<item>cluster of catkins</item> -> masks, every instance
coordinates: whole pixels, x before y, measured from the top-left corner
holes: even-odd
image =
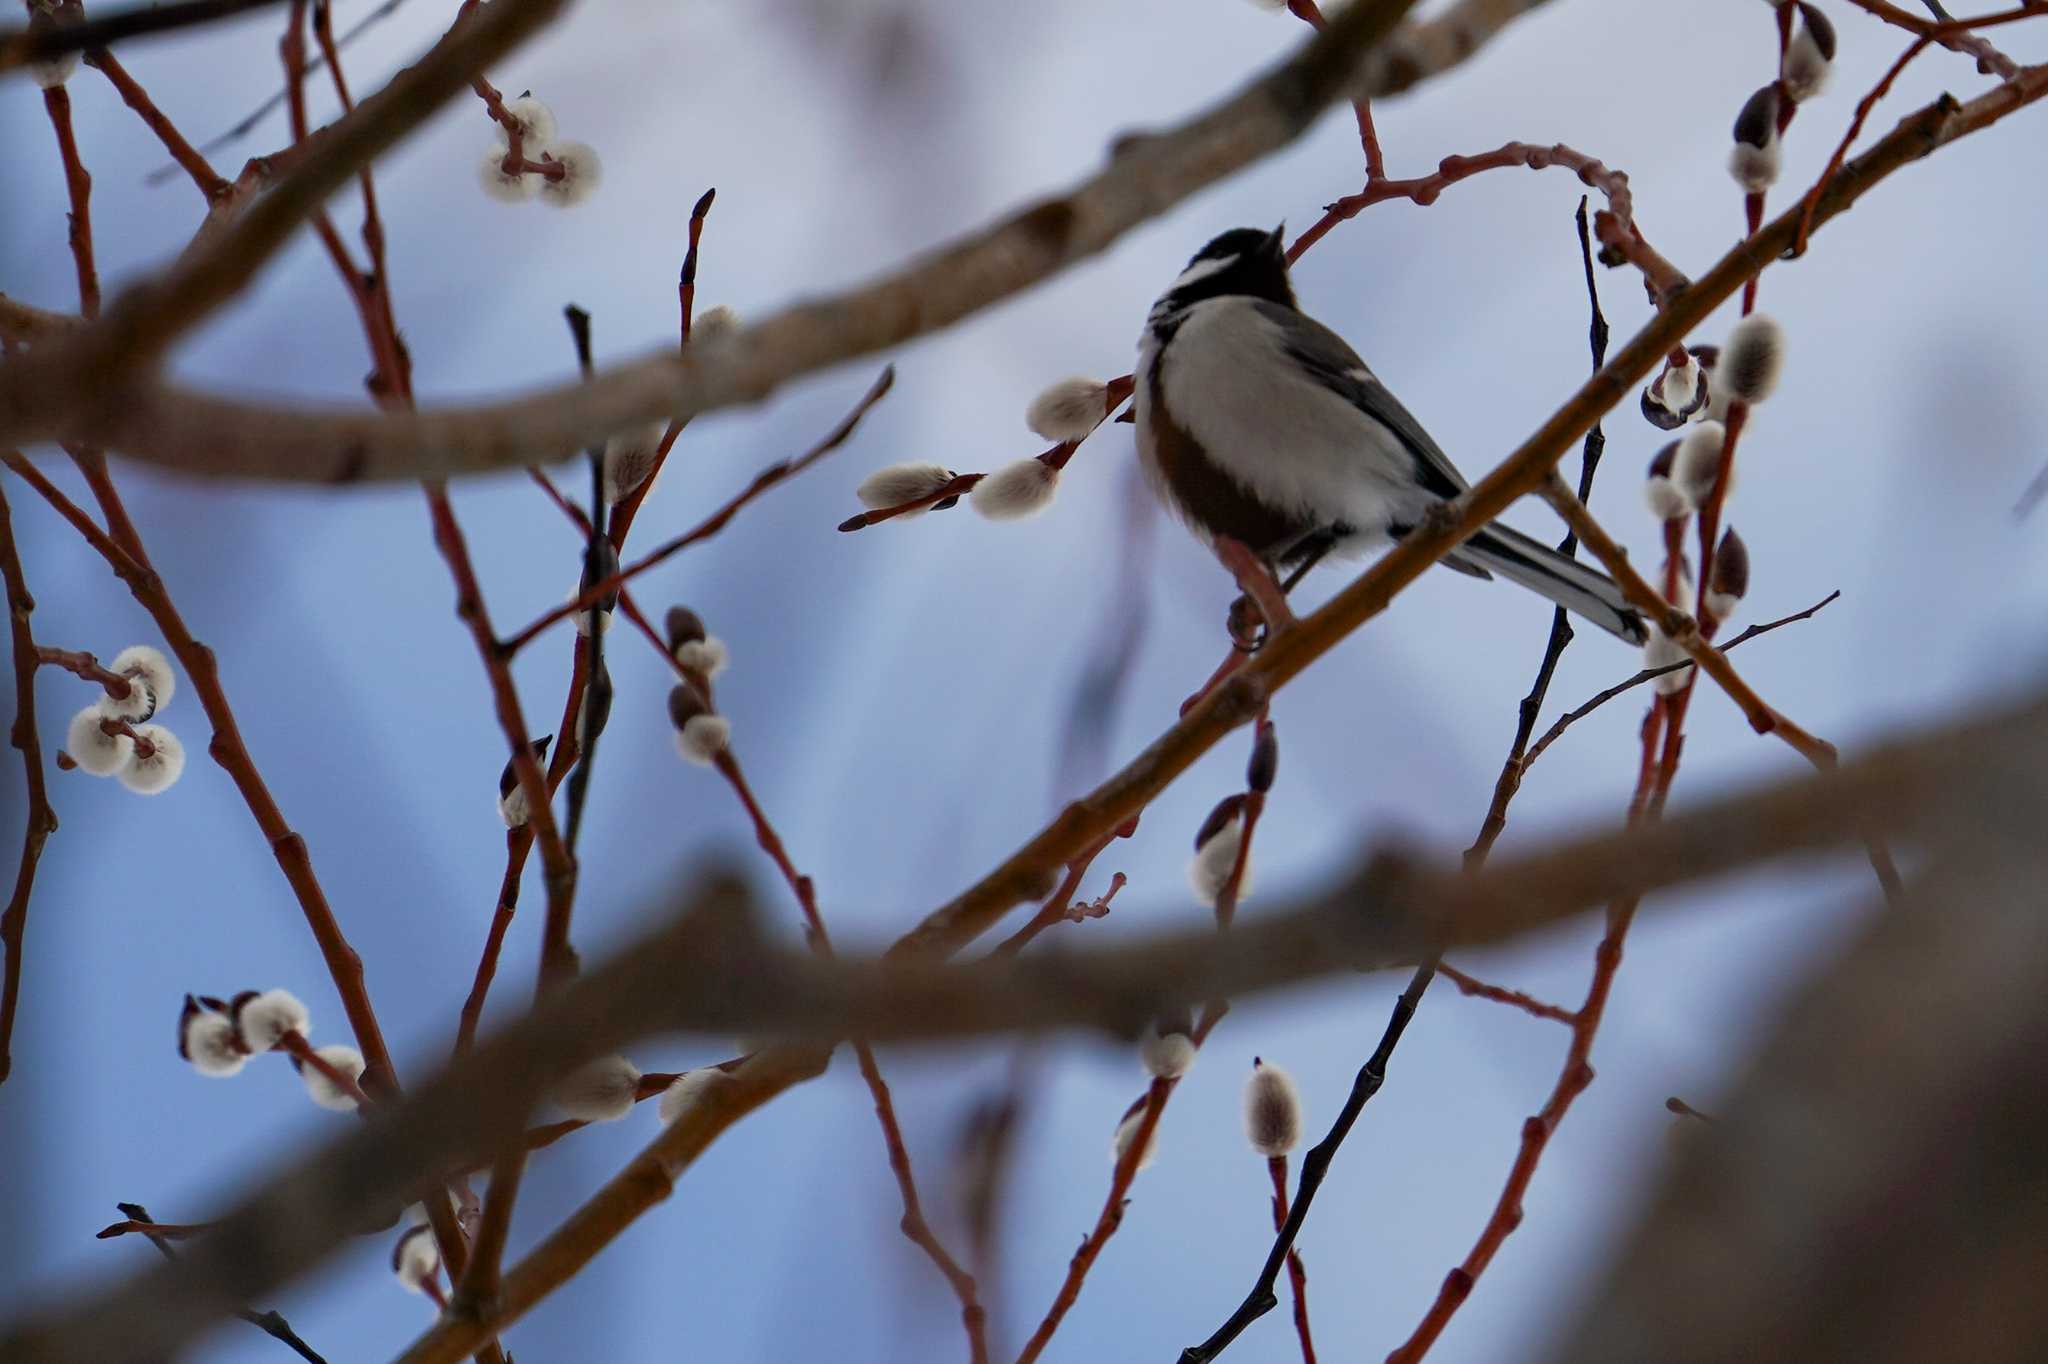
[[[1110,388],[1098,380],[1075,376],[1053,384],[1035,398],[1026,411],[1026,425],[1038,436],[1060,444],[1044,455],[1016,460],[978,477],[967,494],[972,507],[990,520],[1017,520],[1034,515],[1051,505],[1066,458],[1109,415]],[[898,508],[932,499],[957,478],[956,472],[935,463],[915,462],[888,466],[867,477],[856,489],[856,497],[871,511]],[[957,493],[902,512],[906,516],[949,508],[957,501]]]
[[[1831,76],[1837,38],[1831,23],[1817,5],[1800,0],[1788,6],[1795,11],[1793,33],[1784,50],[1778,79],[1757,90],[1744,104],[1733,126],[1734,145],[1728,166],[1735,181],[1750,195],[1762,195],[1777,181],[1781,167],[1780,133],[1790,116],[1787,100],[1793,107],[1823,92]],[[1787,8],[1783,0],[1772,0],[1776,8]]]
[[[1671,365],[1643,394],[1643,408],[1655,424],[1672,430],[1685,425],[1685,433],[1662,447],[1650,461],[1644,491],[1647,506],[1675,540],[1696,511],[1709,502],[1719,481],[1724,500],[1735,484],[1736,468],[1731,462],[1723,471],[1728,409],[1736,403],[1746,408],[1762,403],[1774,392],[1782,370],[1785,343],[1781,327],[1766,314],[1753,313],[1739,321],[1723,346],[1692,347],[1683,365]],[[1703,598],[1697,598],[1688,563],[1681,559],[1674,605],[1690,612],[1698,599],[1709,627],[1727,621],[1749,589],[1750,561],[1746,544],[1731,526],[1716,544]],[[1682,663],[1687,657],[1683,648],[1654,626],[1644,649],[1644,668],[1663,668]],[[1688,665],[1660,675],[1652,683],[1662,694],[1674,694],[1690,684],[1692,669]]]
[[[186,996],[178,1024],[178,1055],[204,1077],[223,1078],[237,1074],[250,1058],[282,1047],[302,1077],[311,1100],[323,1108],[345,1113],[358,1107],[355,1092],[334,1080],[337,1073],[353,1084],[365,1071],[364,1057],[353,1047],[339,1044],[312,1049],[306,1039],[310,1032],[310,1017],[304,1004],[287,990],[277,989],[266,991],[244,991],[225,1001],[211,996]]]
[[[95,776],[115,776],[130,791],[147,795],[159,794],[175,783],[184,771],[185,750],[173,732],[161,724],[149,723],[175,693],[176,679],[166,655],[151,646],[133,645],[117,654],[108,670],[127,682],[127,694],[117,697],[108,692],[72,717],[67,734],[66,753],[79,770]]]
[[[667,706],[681,757],[704,766],[714,764],[730,740],[730,722],[716,711],[712,698],[712,680],[725,670],[730,656],[722,639],[708,633],[700,616],[689,608],[678,606],[669,609],[665,619],[666,647],[684,678],[671,690]],[[523,827],[531,817],[531,804],[519,781],[516,760],[507,759],[498,784],[498,811],[507,829]],[[608,676],[602,673],[591,682],[578,722],[578,743],[587,743],[592,733],[601,731],[610,712],[611,688]],[[617,571],[616,552],[611,553],[608,570],[601,562],[587,580],[591,587]],[[536,762],[545,761],[553,735],[532,740],[529,748]],[[599,601],[600,629],[608,628],[611,609],[616,603],[615,593]],[[579,612],[574,618],[587,629],[590,612]]]
[[[517,141],[505,123],[494,118],[495,144],[479,163],[479,178],[487,194],[506,203],[520,203],[536,197],[556,207],[571,207],[585,201],[599,185],[603,168],[593,148],[583,142],[558,140],[556,120],[546,105],[528,93],[504,104],[506,116],[516,125]]]

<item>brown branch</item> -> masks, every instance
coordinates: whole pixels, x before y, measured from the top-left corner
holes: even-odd
[[[15,683],[15,715],[10,731],[10,743],[21,753],[25,771],[26,804],[24,836],[14,884],[5,912],[0,914],[0,946],[6,953],[4,980],[0,980],[0,1084],[11,1074],[11,1043],[20,995],[27,914],[39,861],[48,836],[58,828],[57,816],[48,798],[37,725],[34,681],[39,655],[30,627],[35,601],[28,588],[12,527],[11,512],[4,490],[0,488],[0,578],[5,582]]]
[[[552,18],[563,0],[504,0],[455,25],[421,60],[400,72],[382,91],[320,133],[318,146],[228,225],[161,274],[126,291],[97,323],[41,346],[0,370],[0,430],[33,425],[67,407],[97,405],[162,356],[173,341],[239,292],[309,216],[364,165],[396,143],[462,88],[471,74],[516,45]]]
[[[1631,602],[1662,628],[1735,703],[1757,733],[1777,736],[1819,769],[1834,764],[1838,754],[1833,745],[1812,735],[1766,703],[1733,669],[1723,653],[1706,640],[1692,617],[1674,607],[1631,566],[1627,554],[1599,524],[1565,484],[1554,476],[1542,488],[1543,496],[1574,529]]]
[[[92,179],[81,160],[74,133],[69,92],[62,84],[42,91],[45,111],[56,137],[65,179],[69,206],[69,246],[73,256],[82,317],[97,318],[100,308],[100,287],[96,271],[89,203]],[[18,357],[7,366],[11,369],[25,361]]]
[[[133,685],[128,678],[110,671],[100,665],[96,657],[90,652],[65,650],[46,646],[36,647],[32,659],[33,663],[60,668],[101,687],[109,697],[118,700],[128,698]]]
[[[30,439],[110,423],[120,437],[98,442],[198,472],[323,480],[442,476],[553,460],[634,424],[761,399],[791,378],[894,346],[951,324],[1106,248],[1131,228],[1301,135],[1324,106],[1349,92],[1364,54],[1391,31],[1414,0],[1366,0],[1349,8],[1298,52],[1229,100],[1167,133],[1125,139],[1103,172],[1063,196],[1038,203],[846,296],[793,306],[715,345],[678,355],[671,349],[596,377],[491,408],[377,416],[307,414],[248,407],[148,387],[119,404],[81,402],[82,395],[130,374],[242,285],[317,203],[537,21],[515,3],[486,6],[422,63],[324,134],[326,144],[206,250],[122,302],[101,326],[38,349],[0,373],[0,440]],[[203,410],[207,455],[188,445]],[[134,417],[95,415],[134,402]],[[557,0],[525,0],[540,15]],[[294,450],[290,462],[274,458],[279,447]],[[250,440],[278,441],[258,453]],[[503,42],[477,41],[487,29]]]
[[[1448,963],[1440,962],[1437,969],[1465,995],[1489,1000],[1517,1008],[1538,1018],[1547,1019],[1571,1025],[1577,1020],[1572,1011],[1536,998],[1522,991],[1497,986],[1478,980]]]
[[[114,56],[102,47],[86,52],[85,62],[102,73],[129,107],[136,113],[209,202],[218,201],[230,192],[231,187],[184,137],[149,96],[146,91]],[[0,66],[4,66],[4,57],[0,57]]]
[[[2023,68],[1986,40],[1971,33],[1970,28],[1984,24],[1987,19],[1967,19],[1942,23],[1932,23],[1883,0],[1847,0],[1850,4],[1875,16],[1889,24],[1925,38],[1931,37],[1943,47],[1974,58],[1981,74],[1994,75],[2005,81],[2013,81],[2023,75]]]
[[[1085,1020],[1133,1031],[1169,1002],[1235,993],[1415,956],[1429,941],[1454,950],[1554,923],[1582,907],[1853,840],[1868,826],[1929,839],[1978,828],[1987,807],[2027,818],[2048,803],[2048,696],[2017,710],[1984,712],[1961,724],[1917,732],[1825,772],[1715,798],[1654,824],[1605,831],[1502,861],[1479,874],[1430,873],[1386,857],[1306,906],[1278,906],[1219,941],[1211,931],[1186,932],[1084,954],[949,966],[925,959],[821,962],[807,953],[767,953],[733,916],[737,891],[697,875],[699,911],[626,948],[408,1099],[278,1175],[199,1244],[181,1272],[153,1273],[10,1330],[0,1350],[81,1359],[171,1351],[224,1310],[223,1284],[262,1293],[304,1271],[361,1222],[363,1210],[408,1202],[426,1172],[457,1169],[519,1127],[531,1101],[579,1063],[657,1029],[774,1030],[786,1035],[949,1036],[998,1027],[1025,1031]],[[732,1120],[823,1066],[819,1048],[774,1047],[735,1067],[598,1195],[506,1277],[499,1327],[527,1309],[663,1196],[677,1174]],[[441,1322],[408,1357],[453,1359],[493,1326]]]

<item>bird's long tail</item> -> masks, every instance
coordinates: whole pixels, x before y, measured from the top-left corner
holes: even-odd
[[[1603,573],[1503,525],[1492,524],[1477,532],[1458,550],[1461,557],[1521,585],[1631,643],[1640,644],[1646,639],[1646,626],[1640,614],[1628,604],[1619,586]]]

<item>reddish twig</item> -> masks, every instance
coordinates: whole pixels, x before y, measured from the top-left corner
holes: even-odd
[[[87,52],[83,61],[101,72],[121,97],[158,139],[168,153],[211,204],[230,193],[230,184],[217,174],[201,153],[190,144],[134,78],[109,50],[98,48]]]
[[[1151,1145],[1168,1099],[1179,1082],[1173,1078],[1155,1078],[1148,1089],[1143,1106],[1129,1141],[1115,1163],[1109,1190],[1095,1223],[1071,1258],[1066,1276],[1047,1311],[1018,1356],[1015,1364],[1031,1364],[1039,1357],[1078,1296],[1089,1270],[1121,1223],[1127,1203],[1128,1193],[1140,1162]]]
[[[9,618],[15,689],[15,715],[10,731],[11,744],[21,753],[25,769],[26,815],[22,849],[12,892],[4,912],[0,912],[0,946],[5,952],[4,981],[0,981],[0,1084],[11,1074],[11,1043],[19,1000],[27,914],[40,857],[48,837],[59,825],[47,793],[36,714],[34,676],[40,653],[32,637],[31,616],[36,604],[27,586],[12,527],[11,510],[4,491],[0,489],[0,579],[4,579]]]
[[[1553,1020],[1571,1026],[1577,1018],[1571,1011],[1536,998],[1524,992],[1493,985],[1479,980],[1445,962],[1439,962],[1437,969],[1467,996],[1482,998],[1517,1008],[1538,1018]]]
[[[1620,682],[1597,693],[1586,702],[1560,716],[1530,747],[1519,764],[1524,773],[1565,730],[1594,711],[1625,692],[1669,673],[1693,666],[1689,660],[1651,669],[1645,669]],[[1719,649],[1725,653],[1752,639],[1791,624],[1809,619],[1842,595],[1838,589],[1806,609],[1764,624],[1750,626]]]
[[[70,98],[67,89],[61,84],[42,91],[45,110],[56,137],[69,201],[69,244],[74,260],[82,316],[89,319],[97,316],[100,308],[100,288],[96,270],[90,211],[91,178],[80,157],[73,129]]]
[[[904,1208],[898,1224],[904,1236],[923,1251],[947,1281],[960,1304],[972,1364],[987,1364],[986,1314],[978,1299],[976,1281],[943,1245],[924,1216],[912,1166],[890,1090],[869,1044],[856,1036],[851,1043],[885,1141],[889,1163]],[[730,785],[754,827],[757,842],[778,869],[797,900],[805,922],[807,938],[813,951],[828,958],[832,955],[831,941],[816,900],[815,883],[796,869],[779,834],[756,799],[730,747],[719,750],[713,766]],[[679,672],[681,666],[662,648]]]
[[[498,645],[503,655],[509,657],[550,626],[581,611],[587,611],[594,602],[683,549],[714,536],[749,502],[781,483],[802,472],[844,443],[853,433],[862,417],[888,392],[894,381],[894,367],[888,365],[851,411],[827,436],[799,457],[776,462],[762,471],[743,489],[699,525],[661,545],[603,581],[593,585],[566,604],[547,613]]]
[[[288,1054],[302,1067],[311,1067],[340,1091],[355,1100],[358,1114],[366,1116],[376,1100],[365,1092],[356,1079],[338,1068],[315,1051],[303,1035],[295,1031],[287,1031],[279,1039],[277,1045]]]
[[[110,671],[99,664],[97,658],[90,652],[65,650],[40,645],[35,650],[31,660],[36,664],[60,668],[101,687],[109,697],[118,700],[128,698],[133,686],[128,678]]]
[[[1298,1250],[1291,1246],[1287,1250],[1287,1267],[1294,1304],[1293,1318],[1302,1353],[1304,1364],[1316,1364],[1316,1355],[1312,1340],[1306,1295],[1307,1291],[1305,1265]],[[1285,1155],[1269,1157],[1267,1164],[1273,1187],[1271,1203],[1275,1233],[1284,1233],[1289,1213],[1287,1182],[1287,1159]]]
[[[3,461],[76,528],[110,566],[157,625],[168,647],[185,670],[213,731],[208,752],[235,784],[292,889],[320,950],[366,1062],[362,1085],[373,1094],[397,1091],[396,1073],[367,992],[361,960],[344,935],[319,884],[303,838],[289,825],[250,756],[223,686],[214,653],[192,635],[159,576],[126,553],[24,457],[9,452]]]
[[[991,957],[1013,956],[1037,936],[1055,924],[1073,917],[1073,901],[1081,882],[1094,861],[1115,837],[1127,836],[1121,829],[1098,840],[1068,865],[1060,884],[1029,920],[989,951]],[[1117,873],[1115,882],[1100,902],[1104,910],[1122,883],[1122,873]]]

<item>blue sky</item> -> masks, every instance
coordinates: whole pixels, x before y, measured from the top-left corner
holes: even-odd
[[[1173,526],[1159,525],[1139,556],[1146,625],[1103,751],[1063,774],[1060,737],[1075,685],[1123,619],[1130,428],[1108,428],[1080,452],[1046,516],[997,526],[964,511],[838,536],[862,476],[901,458],[979,469],[1037,451],[1022,410],[1051,379],[1125,372],[1147,304],[1196,247],[1226,226],[1305,223],[1362,179],[1354,128],[1338,113],[1288,152],[1214,188],[1049,285],[896,354],[898,386],[844,450],[642,584],[650,609],[687,601],[733,649],[720,694],[741,757],[843,943],[881,944],[1004,856],[1081,786],[1141,749],[1216,660],[1226,580]],[[429,402],[566,376],[563,303],[593,312],[601,361],[669,338],[688,206],[715,184],[698,297],[753,313],[855,281],[1095,167],[1111,137],[1192,111],[1298,40],[1300,24],[1229,0],[981,6],[774,1],[754,6],[584,6],[492,78],[536,93],[606,161],[598,197],[570,213],[488,201],[473,176],[490,131],[475,101],[453,104],[379,168],[398,312]],[[1778,707],[1844,747],[2039,675],[2048,563],[2040,524],[2013,521],[2048,415],[2034,360],[2048,277],[2030,269],[2044,190],[2020,169],[2037,136],[2024,116],[1901,173],[1762,286],[1791,340],[1786,383],[1747,436],[1733,513],[1757,564],[1743,625],[1844,593],[1821,617],[1745,649],[1743,670]],[[444,1056],[490,913],[504,853],[492,799],[504,750],[417,491],[208,487],[124,465],[118,474],[152,552],[194,629],[217,651],[247,739],[359,950],[402,1070],[423,1076]],[[171,1030],[183,993],[288,986],[310,1003],[318,1042],[344,1038],[342,1014],[284,882],[204,740],[189,691],[163,715],[196,757],[178,789],[150,802],[71,773],[52,777],[61,819],[37,888],[14,1075],[0,1095],[0,1224],[16,1254],[0,1313],[137,1268],[148,1247],[90,1239],[123,1199],[196,1221],[336,1127],[276,1061],[215,1083],[176,1062]],[[962,1350],[944,1285],[905,1241],[866,1097],[848,1059],[726,1135],[659,1208],[508,1337],[521,1358],[954,1358]],[[1547,1155],[1516,1234],[1434,1353],[1445,1362],[1522,1358],[1571,1312],[1667,1149],[1669,1093],[1712,1109],[1787,991],[1864,912],[1868,872],[1847,863],[1778,870],[1655,900],[1633,935],[1587,1093]],[[1281,779],[1257,844],[1262,887],[1303,887],[1390,836],[1459,849],[1476,830],[1549,619],[1526,593],[1435,573],[1280,698]],[[1304,304],[1347,336],[1469,474],[1481,474],[1569,393],[1587,366],[1569,174],[1494,171],[1425,209],[1391,202],[1333,233],[1296,272]],[[1573,0],[1546,7],[1461,70],[1380,112],[1390,171],[1405,176],[1509,139],[1567,142],[1630,172],[1644,231],[1680,267],[1700,271],[1740,232],[1740,202],[1722,167],[1733,112],[1774,67],[1767,9]],[[1332,1357],[1365,1357],[1400,1341],[1477,1231],[1564,1050],[1562,1028],[1433,990],[1304,1236],[1316,1326]],[[1239,1134],[1238,1088],[1255,1053],[1295,1071],[1319,1131],[1402,982],[1369,976],[1237,1008],[1167,1112],[1159,1154],[1048,1359],[1166,1358],[1220,1321],[1264,1256],[1265,1176]],[[588,957],[628,933],[664,885],[715,855],[741,859],[787,928],[797,917],[722,784],[669,749],[660,659],[618,634],[615,711],[593,788],[578,936]],[[1035,1324],[1105,1193],[1110,1131],[1143,1080],[1134,1056],[1082,1037],[1047,1039],[990,1285],[999,1354]],[[307,238],[178,352],[179,375],[222,390],[358,404],[367,359],[346,298]],[[681,528],[834,423],[879,367],[857,364],[691,426],[641,520],[641,544]],[[201,208],[189,185],[143,186],[158,157],[141,126],[88,71],[72,82],[108,284],[136,278],[181,246]],[[1193,828],[1242,771],[1241,738],[1204,759],[1097,868],[1131,877],[1110,918],[1062,931],[1068,944],[1195,921],[1182,870]],[[0,201],[0,290],[49,308],[72,305],[59,169],[33,88],[0,83],[11,192]],[[457,486],[490,608],[507,628],[559,602],[578,572],[574,537],[524,478]],[[129,65],[189,133],[211,134],[275,86],[274,17],[135,47]],[[102,564],[10,484],[43,640],[107,655],[154,634]],[[272,1302],[333,1361],[390,1355],[427,1323],[370,1238]],[[1534,769],[1504,847],[1621,813],[1633,772],[1634,696],[1582,724]],[[934,1215],[951,1231],[949,1158],[969,1110],[1003,1082],[1007,1049],[885,1052]],[[653,1112],[565,1141],[534,1163],[514,1251],[545,1232],[653,1134]],[[1808,184],[1902,38],[1844,10],[1837,84],[1792,127],[1786,185]],[[1699,698],[1677,801],[1797,767],[1711,694]],[[1575,1003],[1591,963],[1584,923],[1462,963],[1480,974]],[[1593,506],[1641,557],[1656,546],[1635,482],[1659,439],[1626,405]],[[447,7],[413,0],[350,57],[358,90],[411,57],[447,20]],[[1635,669],[1633,653],[1587,632],[1559,669],[1552,705],[1569,705]],[[560,631],[520,658],[516,676],[537,730],[558,715],[571,638]],[[1874,130],[1941,89],[1982,89],[1969,61],[1934,51],[1904,76]],[[527,999],[537,943],[531,914],[514,930],[494,1014]],[[634,1053],[647,1070],[727,1057],[733,1038],[670,1038]],[[231,1322],[197,1357],[276,1361],[278,1345]],[[72,679],[43,675],[44,743],[88,697]],[[1632,275],[1600,279],[1619,336],[1647,316]],[[1293,1341],[1276,1314],[1236,1347],[1246,1360],[1288,1358]],[[274,122],[219,163],[275,147]],[[1509,519],[1549,537],[1549,514],[1530,504]],[[2040,37],[2008,28],[2007,49],[2039,59]]]

